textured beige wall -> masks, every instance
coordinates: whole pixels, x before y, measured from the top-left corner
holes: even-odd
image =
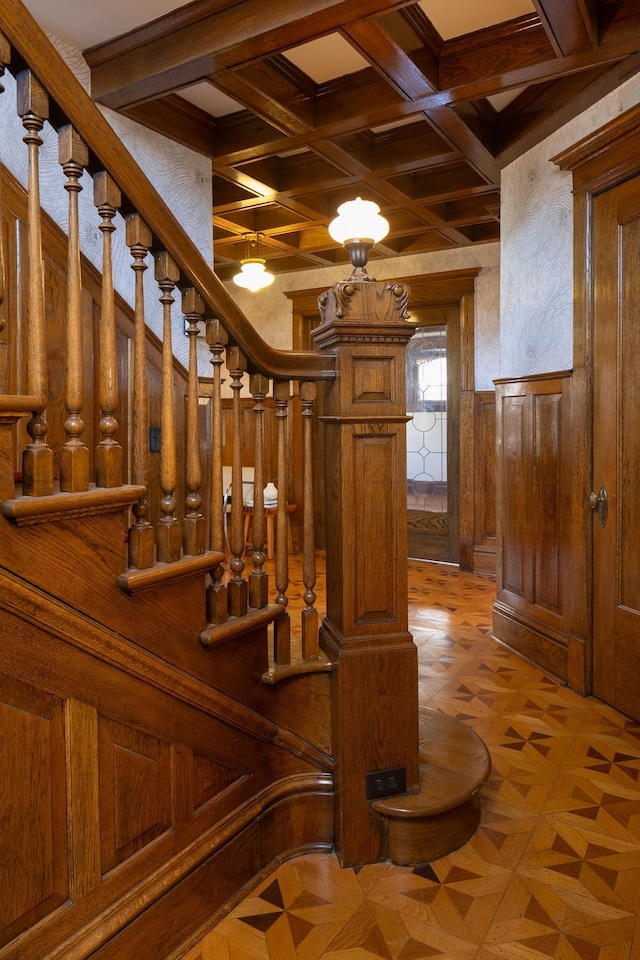
[[[573,362],[573,217],[572,174],[560,170],[550,159],[617,116],[621,92],[637,82],[637,78],[629,81],[503,170],[501,189],[501,247],[500,336],[501,376],[518,376],[570,369]]]

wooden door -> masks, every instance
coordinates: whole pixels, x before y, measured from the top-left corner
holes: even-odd
[[[593,685],[594,694],[635,719],[640,720],[640,226],[640,178],[635,178],[597,196],[594,201],[594,449],[593,490],[600,498],[593,511],[594,641]]]

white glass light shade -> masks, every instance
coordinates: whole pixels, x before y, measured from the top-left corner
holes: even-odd
[[[337,243],[346,244],[351,241],[367,240],[374,244],[385,237],[389,229],[388,221],[380,215],[378,205],[371,201],[363,200],[359,197],[354,200],[345,202],[338,207],[338,215],[329,225],[328,229],[331,236]]]
[[[265,260],[261,258],[248,258],[241,261],[241,271],[233,277],[234,282],[239,286],[249,290],[255,292],[271,284],[274,279],[274,275],[265,270]]]

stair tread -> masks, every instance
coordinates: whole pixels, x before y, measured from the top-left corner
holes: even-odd
[[[1,512],[9,520],[18,526],[62,520],[81,515],[97,515],[103,512],[112,512],[128,507],[145,493],[145,486],[131,484],[110,488],[103,488],[91,484],[88,490],[76,492],[62,492],[57,489],[52,494],[45,496],[23,496],[18,488],[17,496],[2,501]]]
[[[373,806],[376,811],[388,817],[408,818],[431,817],[460,806],[477,794],[489,775],[491,764],[488,750],[479,736],[462,722],[433,710],[423,709],[420,713],[420,786],[417,792],[397,795],[374,801]]]

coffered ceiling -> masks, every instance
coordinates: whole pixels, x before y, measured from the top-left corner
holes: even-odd
[[[346,256],[326,232],[339,204],[358,195],[377,202],[390,223],[390,233],[371,256],[391,256],[484,243],[499,238],[500,169],[640,70],[640,0],[346,0],[199,0],[179,7],[171,0],[84,0],[27,0],[27,4],[45,28],[82,48],[91,68],[93,98],[212,158],[215,268],[227,280],[247,253],[245,233],[262,233],[262,253],[274,274],[344,262]]]

